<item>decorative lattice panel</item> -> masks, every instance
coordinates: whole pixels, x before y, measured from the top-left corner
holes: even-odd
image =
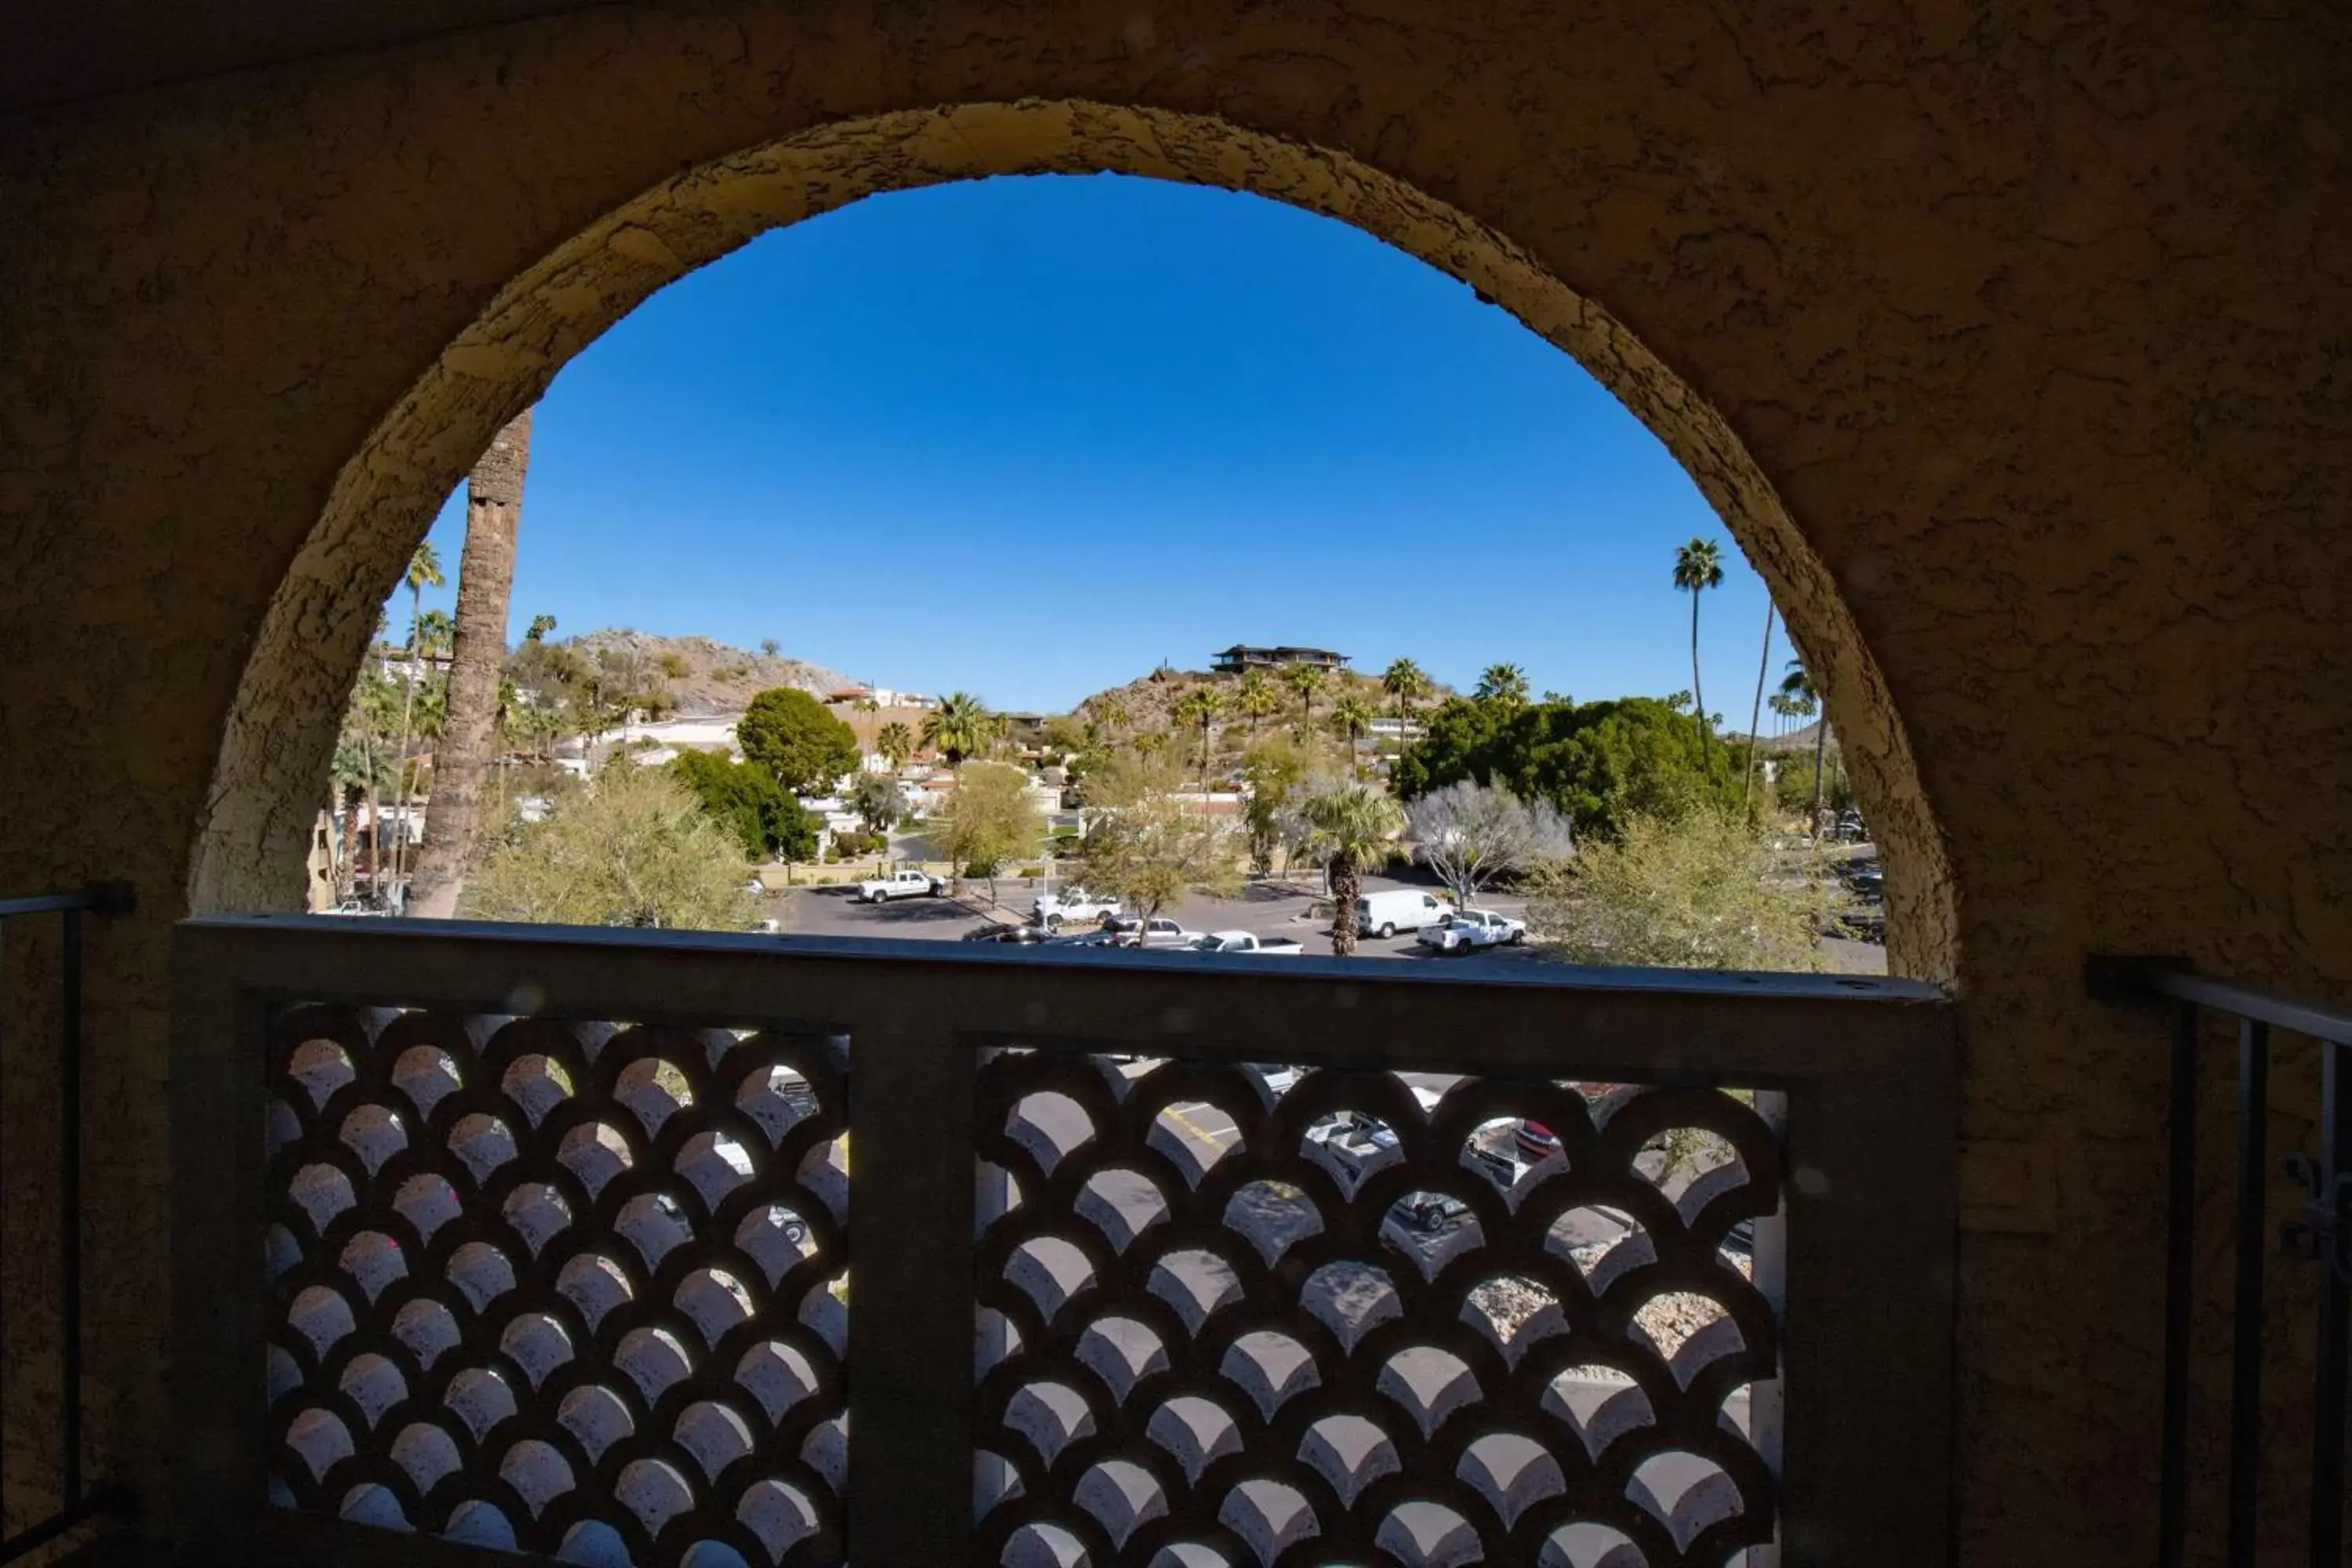
[[[1223,1067],[1027,1051],[1001,1052],[982,1068],[978,1561],[1020,1564],[1202,1568],[1372,1563],[1604,1568],[1724,1563],[1773,1536],[1773,1479],[1754,1436],[1754,1387],[1778,1373],[1775,1314],[1749,1278],[1746,1221],[1777,1211],[1780,1165],[1772,1128],[1742,1099],[1703,1089],[1580,1090],[1568,1085]]]
[[[814,1564],[840,1561],[845,1475],[845,1050],[839,1040],[315,1005],[282,1011],[270,1026],[269,1413],[274,1496],[283,1506],[593,1563]]]

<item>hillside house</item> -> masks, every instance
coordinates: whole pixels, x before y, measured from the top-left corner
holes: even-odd
[[[1234,645],[1213,655],[1212,669],[1219,674],[1240,674],[1257,669],[1276,669],[1294,665],[1306,665],[1334,671],[1346,668],[1350,657],[1330,649],[1291,646],[1265,647],[1251,645]]]

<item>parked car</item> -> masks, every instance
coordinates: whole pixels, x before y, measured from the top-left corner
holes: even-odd
[[[864,880],[858,884],[857,898],[861,902],[878,904],[904,898],[944,896],[949,887],[944,879],[916,869],[897,870],[886,877]]]
[[[1265,938],[1244,931],[1225,931],[1195,936],[1185,947],[1185,951],[1213,953],[1238,953],[1279,956],[1298,956],[1303,951],[1301,944],[1294,939]]]
[[[966,933],[961,940],[966,942],[1017,945],[1035,945],[1049,941],[1050,933],[1041,926],[1006,922],[992,922]]]
[[[1459,910],[1450,912],[1443,921],[1422,929],[1416,939],[1419,943],[1441,953],[1456,954],[1500,945],[1517,945],[1525,942],[1526,923],[1486,910]]]
[[[1837,874],[1841,881],[1855,892],[1872,898],[1884,897],[1884,871],[1877,860],[1859,859],[1847,862],[1839,868]]]
[[[1309,1143],[1323,1145],[1337,1162],[1354,1174],[1361,1175],[1363,1166],[1385,1151],[1398,1147],[1399,1136],[1385,1121],[1359,1111],[1344,1111],[1319,1120],[1307,1130],[1306,1138]],[[1410,1089],[1424,1118],[1434,1110],[1442,1097],[1435,1091],[1414,1084]]]
[[[1559,1138],[1544,1124],[1529,1121],[1521,1121],[1514,1131],[1514,1143],[1520,1157],[1531,1163],[1538,1163],[1559,1152],[1560,1147]]]
[[[1033,905],[1032,917],[1034,921],[1055,931],[1068,923],[1105,921],[1119,916],[1124,910],[1120,899],[1093,894],[1084,888],[1073,886],[1057,894],[1040,896]]]
[[[1468,1206],[1456,1198],[1438,1194],[1415,1193],[1393,1205],[1382,1220],[1380,1234],[1382,1244],[1397,1251],[1419,1258],[1423,1270],[1432,1274],[1477,1240],[1473,1215]]]
[[[1359,930],[1385,939],[1402,930],[1418,931],[1445,919],[1454,906],[1427,891],[1408,889],[1379,890],[1365,894],[1355,901]]]
[[[1172,920],[1156,916],[1147,921],[1132,917],[1108,919],[1103,925],[1118,945],[1148,949],[1174,949],[1189,947],[1200,935]]]

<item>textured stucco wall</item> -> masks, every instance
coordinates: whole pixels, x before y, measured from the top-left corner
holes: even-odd
[[[1842,730],[1878,760],[1868,793],[1894,831],[1901,963],[1956,984],[1966,1008],[1969,1217],[1962,1255],[1963,1510],[1971,1563],[2141,1562],[2149,1538],[2160,1096],[2154,1035],[2080,999],[2085,952],[2167,951],[2299,988],[2352,994],[2344,637],[2352,393],[2334,369],[2352,312],[2340,25],[2080,2],[1686,7],[1525,0],[1182,0],[1163,5],[874,1],[601,12],[120,99],[8,125],[0,142],[0,889],[131,876],[147,912],[95,942],[93,1325],[99,1458],[159,1492],[163,924],[196,886],[226,906],[277,899],[301,826],[246,784],[319,764],[317,715],[408,542],[494,427],[618,309],[749,231],[886,185],[1002,168],[1112,166],[1249,185],[1351,217],[1468,278],[1586,358],[1692,463],[1780,591]],[[27,1137],[9,1138],[6,1211],[39,1197]]]

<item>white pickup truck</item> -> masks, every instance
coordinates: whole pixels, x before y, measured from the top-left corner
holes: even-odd
[[[1422,929],[1415,938],[1420,944],[1446,954],[1457,954],[1501,945],[1517,945],[1525,942],[1527,923],[1486,910],[1465,909],[1453,911],[1444,920]]]
[[[1202,934],[1185,944],[1185,950],[1195,952],[1297,956],[1303,952],[1300,942],[1291,939],[1264,938],[1244,931],[1227,931]]]
[[[1123,905],[1118,898],[1094,895],[1082,887],[1073,886],[1059,894],[1041,896],[1033,903],[1032,921],[1054,931],[1071,923],[1097,922],[1108,917],[1117,917],[1123,911]]]
[[[901,869],[883,878],[864,880],[858,884],[856,896],[860,902],[877,904],[903,898],[943,896],[948,889],[945,879],[917,869]]]

